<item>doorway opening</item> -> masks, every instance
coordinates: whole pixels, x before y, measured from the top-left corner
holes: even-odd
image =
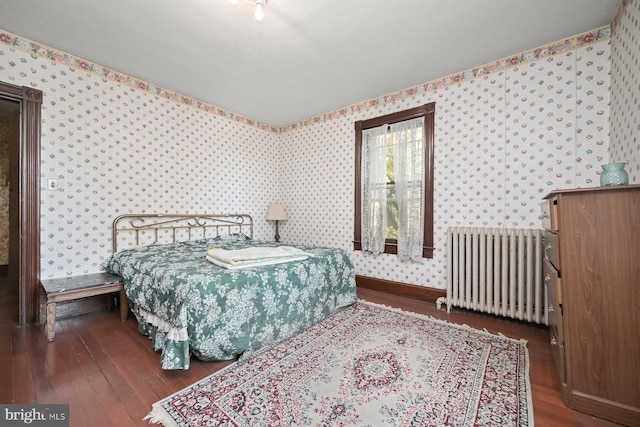
[[[17,262],[15,248],[9,242],[16,239],[11,237],[12,226],[16,226],[15,222],[16,218],[11,206],[16,206],[15,201],[11,204],[10,189],[16,187],[17,155],[20,142],[19,140],[20,106],[19,102],[11,100],[0,99],[0,276],[9,278],[9,272],[13,272],[9,266],[15,266]],[[12,274],[10,278],[2,283],[11,294],[18,293],[18,283],[16,275]]]
[[[8,192],[7,201],[8,242],[7,255],[7,286],[14,288],[18,294],[18,324],[23,325],[38,323],[39,303],[40,252],[40,191],[39,187],[40,163],[40,133],[42,92],[32,88],[0,82],[0,109],[7,108],[7,150],[8,162],[5,186]]]

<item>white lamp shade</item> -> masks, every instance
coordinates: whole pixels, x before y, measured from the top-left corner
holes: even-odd
[[[269,220],[286,220],[287,218],[286,210],[284,205],[280,203],[274,203],[269,205],[267,212],[266,219]]]

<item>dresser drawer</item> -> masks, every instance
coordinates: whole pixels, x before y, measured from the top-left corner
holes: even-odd
[[[553,328],[552,327],[551,340],[551,349],[555,364],[557,369],[561,384],[566,384],[565,358],[565,348],[563,344],[553,336]]]
[[[548,318],[551,348],[562,384],[565,383],[565,357],[563,317],[562,305],[561,279],[559,278],[557,270],[553,266],[547,259],[543,259],[543,270],[544,284],[546,288],[548,304]]]
[[[541,210],[542,228],[553,231],[558,231],[557,210],[557,198],[553,198],[544,200],[541,204]]]
[[[545,258],[548,259],[555,268],[561,271],[559,256],[558,235],[550,231],[546,230],[544,232],[544,250]]]
[[[549,324],[551,324],[551,318],[552,312],[554,317],[562,316],[562,285],[558,272],[549,261],[545,259],[542,263],[542,276],[544,279],[544,284],[547,289],[547,298],[549,301]],[[562,338],[562,330],[558,334]]]

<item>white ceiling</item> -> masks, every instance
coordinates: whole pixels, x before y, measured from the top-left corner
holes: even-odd
[[[269,0],[262,23],[253,19],[254,6],[245,0],[234,6],[227,0],[0,0],[0,28],[156,85],[270,125],[281,126],[433,80],[610,24],[621,0]]]

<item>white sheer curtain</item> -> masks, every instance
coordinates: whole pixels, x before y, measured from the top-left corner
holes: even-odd
[[[394,174],[397,197],[398,219],[397,254],[400,259],[407,260],[422,261],[424,218],[424,192],[425,158],[423,139],[423,128],[424,118],[419,118],[400,122],[390,126],[390,131],[394,138]]]
[[[362,209],[361,228],[362,250],[377,254],[384,252],[387,229],[387,202],[388,186],[387,165],[390,145],[393,153],[393,166],[398,212],[398,233],[397,240],[399,257],[403,260],[421,260],[422,256],[424,217],[424,179],[425,157],[423,139],[423,128],[424,118],[418,118],[366,130],[362,132],[363,143],[362,162]]]
[[[373,254],[379,254],[384,252],[386,235],[387,217],[387,158],[388,154],[387,133],[387,125],[362,131],[362,162],[361,181],[362,207],[361,230],[362,249]]]

